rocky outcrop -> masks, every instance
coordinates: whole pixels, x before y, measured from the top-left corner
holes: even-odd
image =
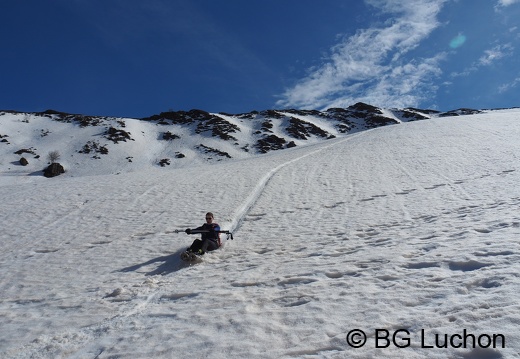
[[[7,128],[0,135],[0,147],[11,157],[7,163],[27,165],[30,160],[32,166],[40,157],[37,150],[31,146],[40,146],[28,141],[45,137],[47,143],[56,143],[60,151],[67,150],[64,154],[73,166],[79,166],[87,159],[101,159],[102,155],[119,156],[123,166],[132,163],[152,162],[156,165],[173,167],[181,161],[186,165],[192,160],[219,161],[235,157],[266,153],[331,139],[338,136],[378,127],[398,124],[402,122],[418,121],[438,117],[472,115],[483,111],[465,108],[444,112],[414,108],[394,109],[384,109],[361,102],[345,108],[331,108],[324,110],[273,109],[236,114],[214,113],[196,109],[185,111],[169,111],[136,120],[111,117],[70,114],[53,110],[35,113],[25,113],[13,111],[0,111],[0,116],[15,115],[16,121],[26,127],[33,122],[42,127],[31,128],[32,135],[20,141],[13,130],[9,129],[9,137],[5,132]],[[64,141],[67,145],[60,148],[60,130],[41,121],[32,121],[37,116],[45,117],[54,121],[74,124],[72,131],[77,131]],[[61,175],[63,168],[54,165],[45,172],[50,176]],[[104,129],[84,129],[102,125]],[[132,145],[132,141],[138,141],[137,147]],[[90,155],[74,157],[78,153]],[[113,146],[122,146],[114,151]],[[127,128],[127,121],[133,122]],[[157,140],[162,143],[152,143]]]
[[[274,135],[269,135],[262,138],[258,140],[255,147],[259,150],[260,153],[266,153],[270,151],[283,149],[284,148],[287,141],[283,138],[277,136],[273,134]]]
[[[470,115],[482,113],[482,111],[478,110],[471,109],[467,108],[462,108],[460,109],[454,110],[446,112],[440,113],[439,116],[440,117],[461,116],[462,115]]]
[[[65,171],[62,165],[58,163],[51,163],[44,171],[44,176],[48,178],[55,177],[65,173]]]

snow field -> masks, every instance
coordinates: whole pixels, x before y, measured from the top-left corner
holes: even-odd
[[[306,313],[315,303],[319,308],[310,316],[315,323],[322,322],[335,336],[314,344],[312,334],[303,341],[310,345],[306,353],[334,357],[334,350],[341,351],[345,328],[404,328],[416,334],[421,329],[442,333],[456,332],[466,328],[474,332],[507,333],[508,343],[515,343],[518,307],[512,287],[518,286],[518,238],[520,224],[516,210],[520,204],[519,192],[514,183],[518,180],[514,155],[518,145],[514,132],[488,137],[486,129],[472,124],[470,132],[463,123],[458,132],[444,121],[432,121],[427,124],[410,124],[405,127],[395,126],[371,132],[318,154],[319,160],[309,157],[282,170],[271,185],[275,190],[262,197],[241,232],[265,226],[266,255],[273,258],[258,261],[266,264],[261,278],[272,277],[284,286],[291,283],[284,298],[292,298],[295,306],[304,306]],[[395,355],[402,357],[451,357],[463,355],[463,351],[446,352],[425,349],[412,353],[400,349]],[[348,352],[348,357],[384,357],[392,350],[365,350]],[[280,236],[269,234],[276,231],[277,223],[290,223],[293,230]],[[276,260],[277,255],[288,256],[289,260]],[[301,318],[300,310],[295,310],[294,318]],[[480,350],[467,354],[478,358]],[[510,321],[503,321],[504,316],[513,316]],[[501,355],[489,350],[486,355]],[[300,326],[290,326],[292,332]]]
[[[0,186],[3,210],[0,263],[0,356],[8,358],[179,358],[187,355],[203,358],[347,358],[399,357],[404,358],[518,358],[520,307],[516,299],[520,284],[520,249],[519,126],[515,112],[498,113],[418,122],[381,128],[316,145],[228,163],[181,169],[47,180],[35,177],[23,183]],[[227,242],[222,250],[208,254],[202,264],[187,267],[178,256],[196,237],[174,232],[202,224],[206,211],[211,210],[223,229],[233,229],[236,240]],[[464,329],[477,335],[499,333],[506,337],[505,348],[425,348],[421,343],[421,329],[426,333],[428,346],[435,343],[435,335],[462,333]],[[375,329],[410,331],[410,347],[376,348]],[[346,336],[351,329],[363,329],[368,335],[366,346],[356,349],[347,345]]]

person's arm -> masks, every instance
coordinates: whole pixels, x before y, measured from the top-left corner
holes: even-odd
[[[199,231],[205,230],[203,225],[199,227],[193,229],[189,228],[184,231],[188,234],[195,234],[202,233]]]

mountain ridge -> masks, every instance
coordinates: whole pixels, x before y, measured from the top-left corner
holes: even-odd
[[[60,153],[60,159],[69,175],[107,174],[100,162],[107,156],[117,156],[117,164],[109,173],[131,172],[147,167],[185,167],[253,156],[319,142],[378,127],[442,117],[476,114],[485,111],[463,108],[446,112],[413,108],[395,109],[386,109],[359,102],[346,108],[332,108],[325,111],[291,109],[254,111],[239,114],[215,113],[194,109],[187,111],[169,111],[142,118],[129,118],[73,114],[52,110],[42,112],[0,111],[0,151],[4,160],[0,164],[0,172],[14,174],[39,174],[50,162],[48,152]]]

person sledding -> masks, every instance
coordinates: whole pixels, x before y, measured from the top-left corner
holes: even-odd
[[[233,239],[233,234],[228,230],[221,230],[219,225],[213,222],[214,218],[213,213],[209,212],[205,215],[206,223],[199,227],[193,229],[189,228],[184,231],[188,234],[201,234],[201,238],[194,240],[191,246],[185,251],[181,253],[181,260],[189,262],[201,262],[201,256],[207,252],[218,249],[222,244],[220,234],[223,233],[228,235],[227,239]],[[175,230],[176,234],[182,230]]]
[[[187,251],[199,255],[203,255],[204,253],[218,249],[221,245],[220,232],[220,227],[217,223],[213,222],[214,218],[213,214],[211,212],[207,212],[205,217],[206,221],[202,226],[192,229],[189,228],[184,231],[188,234],[196,234],[201,233],[201,239],[195,239],[192,244]]]

